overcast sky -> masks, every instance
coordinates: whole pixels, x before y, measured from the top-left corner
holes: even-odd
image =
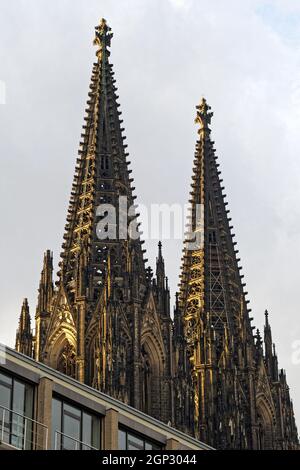
[[[6,103],[0,105],[1,198],[0,342],[13,346],[22,299],[27,296],[34,316],[43,252],[48,248],[53,250],[57,265],[87,95],[95,49],[92,45],[95,25],[105,16],[114,33],[111,60],[114,65],[138,199],[140,203],[185,203],[188,197],[196,133],[195,106],[204,94],[213,111],[212,134],[218,154],[253,314],[257,327],[262,327],[264,309],[268,308],[280,366],[286,369],[299,425],[300,421],[300,363],[292,359],[293,348],[300,339],[299,311],[300,225],[300,2],[296,0],[209,0],[88,0],[1,0],[0,31],[0,81],[6,85]],[[163,249],[173,297],[177,284],[182,245],[180,241],[164,241]],[[150,263],[154,266],[157,240],[146,243]]]

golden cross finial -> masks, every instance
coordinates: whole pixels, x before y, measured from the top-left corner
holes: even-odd
[[[211,107],[206,102],[205,98],[202,98],[201,103],[197,106],[196,107],[197,111],[197,115],[195,119],[195,123],[199,123],[200,125],[200,131],[203,130],[209,130],[209,127],[208,127],[211,122],[211,117],[213,116],[213,112],[210,112]]]
[[[95,37],[93,43],[94,45],[98,46],[98,48],[96,54],[97,56],[99,52],[108,47],[110,47],[111,41],[112,36],[113,38],[113,32],[112,34],[111,29],[107,24],[106,20],[103,17],[100,21],[99,25],[95,27]]]

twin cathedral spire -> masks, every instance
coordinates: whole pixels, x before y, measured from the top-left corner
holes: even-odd
[[[44,256],[35,318],[36,332],[32,336],[28,303],[24,299],[16,341],[16,349],[56,369],[96,388],[218,448],[295,448],[298,444],[297,431],[284,371],[279,372],[267,314],[264,335],[264,349],[259,334],[254,334],[240,266],[218,162],[210,135],[211,111],[204,98],[197,108],[198,139],[196,144],[192,182],[187,238],[184,245],[180,283],[173,318],[170,313],[170,295],[161,245],[159,241],[155,277],[150,268],[146,268],[132,175],[113,69],[109,59],[112,32],[104,19],[95,30],[96,61],[93,65],[91,81],[69,206],[57,282],[54,287],[52,253],[48,250]],[[113,224],[117,236],[109,239],[102,230],[107,211],[98,211],[103,204],[115,207],[118,215]],[[131,208],[128,218],[119,202],[123,196]],[[125,230],[134,227],[135,237],[121,236],[125,219]]]

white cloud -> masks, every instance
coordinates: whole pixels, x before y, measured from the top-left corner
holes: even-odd
[[[187,8],[191,5],[191,1],[189,0],[168,0],[172,6],[179,9],[183,8]]]

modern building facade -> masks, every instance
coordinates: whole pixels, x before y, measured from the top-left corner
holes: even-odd
[[[0,345],[0,450],[9,449],[36,450],[155,450],[210,450],[210,447],[147,415],[94,389],[48,367],[15,351]]]
[[[112,32],[103,19],[96,29],[95,42],[97,59],[93,66],[85,120],[70,200],[57,282],[53,285],[53,263],[51,251],[47,250],[44,257],[35,318],[35,335],[32,334],[28,301],[24,299],[16,341],[16,350],[42,363],[180,430],[216,448],[267,449],[298,448],[298,438],[292,405],[284,371],[279,371],[267,311],[264,335],[264,347],[259,332],[254,334],[232,227],[217,159],[210,134],[211,111],[204,98],[197,108],[198,131],[191,188],[189,228],[183,251],[181,278],[173,319],[170,313],[170,297],[161,244],[159,242],[155,276],[146,264],[131,173],[114,75],[109,59]],[[116,207],[118,215],[114,223],[106,222],[110,207]]]

